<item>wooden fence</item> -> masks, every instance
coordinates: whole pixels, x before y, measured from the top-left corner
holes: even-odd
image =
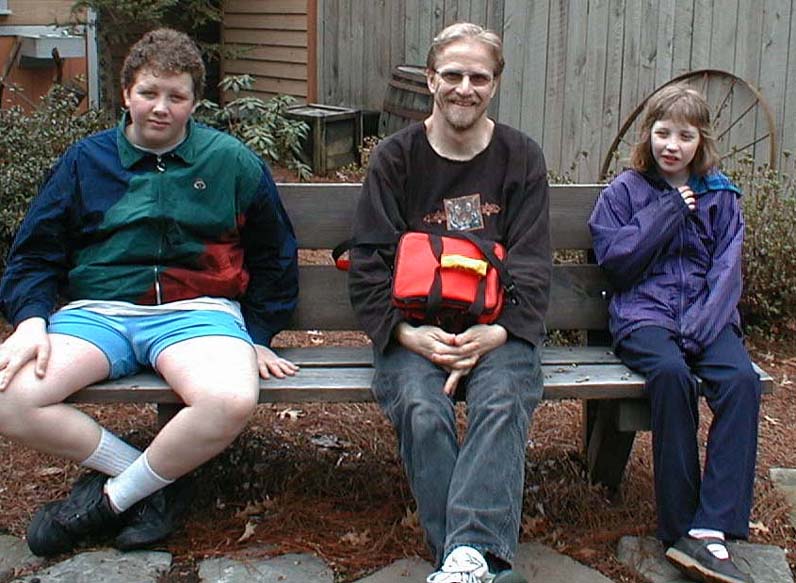
[[[456,20],[469,20],[487,25],[503,36],[507,65],[494,111],[498,119],[528,132],[542,144],[550,169],[581,182],[597,180],[601,163],[627,116],[660,85],[685,72],[706,68],[724,70],[758,88],[769,106],[781,151],[796,150],[796,0],[318,0],[318,99],[327,104],[379,109],[394,65],[422,63],[434,33]],[[733,131],[752,137],[765,135],[767,121],[761,108],[756,108]],[[768,145],[755,149],[757,162],[767,161]]]

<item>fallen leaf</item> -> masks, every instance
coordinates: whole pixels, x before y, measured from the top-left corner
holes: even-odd
[[[339,450],[351,445],[349,442],[341,439],[335,435],[329,434],[317,434],[310,437],[310,442],[315,445],[322,448]]]
[[[237,540],[238,543],[244,542],[251,538],[255,534],[256,528],[256,524],[251,521],[247,521],[244,530],[243,534]]]
[[[344,535],[340,538],[340,542],[354,546],[364,546],[370,542],[370,537],[369,530],[365,530],[365,531],[361,533],[353,532],[349,532]]]
[[[771,417],[767,415],[764,415],[764,420],[773,425],[776,426],[781,424],[781,422],[776,419]]]
[[[60,474],[64,472],[64,468],[60,467],[47,467],[39,470],[38,475],[43,477],[47,476],[51,476]]]
[[[285,409],[277,413],[277,417],[280,419],[288,419],[292,421],[296,421],[301,417],[305,416],[306,413],[302,410],[290,408]]]
[[[251,502],[242,510],[239,511],[234,515],[238,518],[247,518],[251,516],[261,515],[272,508],[275,504],[274,500],[268,499],[257,502]]]
[[[416,531],[416,532],[420,531],[420,525],[419,516],[417,511],[411,511],[408,507],[404,516],[401,521],[401,526],[409,530]]]
[[[763,523],[759,521],[750,521],[749,526],[750,530],[758,534],[768,534],[770,531],[768,527]]]

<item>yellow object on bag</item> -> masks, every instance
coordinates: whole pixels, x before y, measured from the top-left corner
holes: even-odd
[[[439,265],[443,268],[456,269],[477,274],[482,277],[486,276],[489,263],[484,260],[471,258],[461,255],[448,255],[442,254]]]

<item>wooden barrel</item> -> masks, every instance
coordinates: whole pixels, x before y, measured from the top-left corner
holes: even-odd
[[[425,119],[432,112],[433,99],[427,86],[425,67],[414,65],[399,65],[393,69],[392,74],[384,100],[379,125],[379,133],[384,136],[390,135],[413,122]]]

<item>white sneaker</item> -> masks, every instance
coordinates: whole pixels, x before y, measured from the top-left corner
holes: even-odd
[[[491,583],[495,577],[489,571],[486,561],[480,551],[468,546],[458,546],[446,558],[440,570],[427,576],[426,583]]]

